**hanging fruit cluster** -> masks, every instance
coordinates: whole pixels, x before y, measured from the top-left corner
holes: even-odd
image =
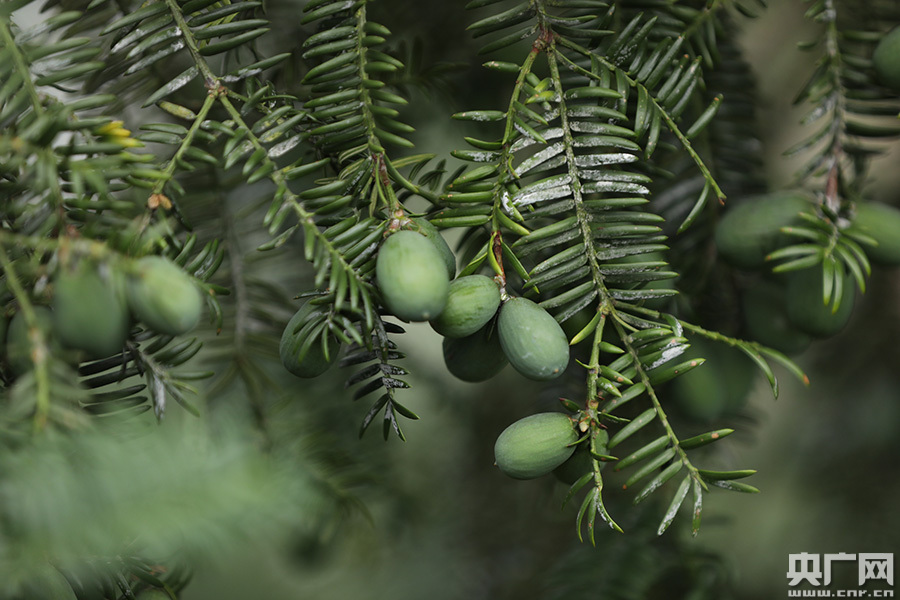
[[[561,375],[569,363],[569,342],[562,328],[549,313],[527,298],[510,296],[505,292],[503,282],[480,274],[468,275],[452,279],[456,274],[455,258],[448,245],[433,226],[424,219],[416,218],[406,222],[407,229],[401,229],[390,234],[381,245],[376,262],[376,280],[385,306],[392,314],[406,321],[429,322],[433,329],[443,337],[443,351],[447,369],[462,381],[479,382],[489,380],[508,363],[528,379],[547,382]],[[299,377],[314,377],[325,371],[335,360],[341,343],[327,336],[315,343],[317,316],[325,315],[308,302],[291,319],[284,331],[281,342],[281,359],[286,369]]]
[[[26,311],[17,308],[8,323],[3,318],[0,332],[5,331],[7,364],[12,375],[17,376],[29,371],[34,363],[31,329],[37,329],[53,353],[73,351],[76,361],[100,359],[122,352],[134,320],[156,333],[174,337],[187,333],[199,324],[204,300],[193,279],[169,259],[157,256],[147,256],[129,262],[98,262],[89,258],[71,260],[59,267],[47,294],[30,307],[34,321],[30,328]]]
[[[538,381],[552,380],[562,375],[569,362],[569,342],[562,328],[548,312],[527,298],[511,296],[506,292],[502,275],[492,278],[478,273],[456,277],[455,257],[446,242],[425,218],[404,219],[405,228],[394,231],[381,243],[376,262],[376,281],[385,306],[394,315],[406,321],[429,322],[432,328],[443,337],[443,356],[449,372],[465,382],[481,382],[492,378],[508,364],[525,377]],[[497,464],[504,473],[518,479],[535,478],[560,468],[560,479],[567,480],[566,472],[583,474],[589,470],[585,463],[591,459],[586,444],[579,444],[580,451],[576,453],[577,433],[570,417],[561,413],[541,413],[514,423],[496,441]],[[286,369],[296,376],[308,378],[320,375],[333,364],[340,350],[341,342],[328,335],[315,339],[327,310],[307,301],[291,318],[283,333],[280,346],[281,360]]]
[[[671,424],[683,417],[708,423],[741,410],[757,366],[778,396],[774,364],[781,364],[806,384],[809,378],[784,354],[800,352],[815,337],[834,336],[846,323],[852,309],[854,288],[863,289],[869,270],[868,247],[892,260],[894,241],[877,230],[890,217],[866,219],[875,206],[862,203],[842,156],[857,147],[852,139],[864,128],[844,105],[866,114],[867,107],[830,98],[810,118],[834,112],[831,143],[796,185],[808,191],[755,196],[766,188],[753,158],[759,148],[738,146],[755,128],[738,115],[753,102],[751,81],[720,81],[717,76],[742,69],[738,49],[693,33],[709,14],[658,11],[578,13],[557,10],[590,8],[576,4],[537,1],[479,18],[469,26],[475,37],[501,35],[482,48],[488,54],[526,40],[519,60],[513,52],[483,65],[503,77],[515,78],[508,104],[453,114],[456,120],[484,125],[453,157],[470,164],[447,176],[446,162],[427,167],[432,155],[392,156],[382,142],[412,148],[411,140],[384,131],[368,114],[351,116],[350,95],[327,73],[366,54],[362,47],[326,44],[332,57],[312,68],[304,82],[319,86],[310,104],[324,119],[310,134],[334,139],[344,169],[296,195],[308,203],[300,214],[305,253],[317,272],[313,292],[282,333],[281,356],[288,371],[305,378],[322,373],[350,345],[340,365],[363,365],[346,380],[356,397],[380,393],[362,423],[362,432],[381,411],[385,438],[391,429],[403,438],[395,416],[417,417],[394,399],[406,370],[390,362],[403,356],[388,334],[402,331],[381,316],[428,323],[443,337],[443,357],[449,373],[469,383],[489,380],[507,365],[534,381],[551,381],[568,370],[571,346],[578,349],[585,394],[576,400],[560,399],[568,413],[541,413],[512,424],[497,440],[495,455],[499,470],[515,478],[533,478],[559,470],[573,495],[588,486],[576,524],[586,519],[592,538],[595,515],[619,529],[604,507],[601,467],[616,460],[615,471],[641,463],[624,487],[649,477],[634,501],[640,502],[677,475],[681,478],[658,532],[663,533],[690,493],[694,496],[693,531],[698,530],[701,499],[710,486],[748,493],[757,489],[734,480],[751,476],[753,470],[713,471],[698,468],[686,452],[723,438],[733,430],[717,429],[682,440]],[[893,46],[886,46],[872,66],[842,82],[842,62],[833,51],[800,98],[816,103],[825,88],[836,95],[876,73],[890,86]],[[463,229],[459,249],[465,266],[457,277],[455,256],[427,220],[406,217],[408,199],[428,201],[434,226]],[[644,445],[620,459],[606,455],[639,431],[629,442]],[[670,255],[697,254],[684,267],[668,266]],[[717,118],[740,122],[740,130],[718,131]],[[359,197],[353,216],[335,214]],[[473,1],[469,9],[488,8],[493,2]],[[400,105],[403,98],[381,95],[378,99]],[[317,170],[312,162],[287,173]],[[412,128],[386,126],[397,133],[412,133]],[[716,253],[709,238],[717,222]],[[365,32],[364,12],[353,16]],[[371,113],[398,115],[375,105]],[[656,428],[659,438],[641,440]],[[714,365],[701,370],[707,354]],[[310,209],[321,219],[316,229]]]
[[[848,322],[854,305],[854,273],[842,266],[827,280],[820,263],[814,263],[807,267],[777,272],[748,288],[744,296],[744,323],[749,337],[788,354],[795,354],[806,348],[812,338],[828,338],[840,332]],[[750,198],[726,213],[719,223],[715,237],[719,254],[726,262],[745,272],[759,272],[771,267],[773,258],[790,256],[793,229],[818,220],[814,215],[817,206],[802,192],[790,192]],[[900,266],[900,245],[894,233],[900,225],[900,210],[880,203],[869,202],[857,204],[853,218],[845,228],[836,227],[833,235],[836,245],[840,244],[858,257],[861,253],[860,246],[865,247],[865,257],[874,263],[886,266]]]

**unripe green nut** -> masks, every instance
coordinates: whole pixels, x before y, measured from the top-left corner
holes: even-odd
[[[331,367],[340,351],[340,341],[327,334],[328,353],[327,357],[321,339],[309,340],[308,332],[303,331],[303,325],[321,313],[321,309],[313,304],[307,303],[297,311],[289,321],[283,332],[280,342],[279,349],[280,358],[283,365],[290,373],[302,378],[312,378],[322,374]]]
[[[670,385],[671,394],[675,404],[682,413],[691,418],[702,421],[713,420],[742,408],[751,389],[757,372],[755,364],[742,351],[722,343],[712,342],[702,338],[691,338],[691,347],[679,360],[702,357],[706,358],[706,363],[675,378]]]
[[[715,231],[715,239],[718,250],[723,259],[733,266],[750,270],[762,268],[766,263],[766,256],[781,247],[788,245],[794,239],[780,232],[780,228],[794,224],[800,221],[799,213],[810,210],[811,204],[803,194],[787,192],[748,198],[731,209],[725,212]]]
[[[509,361],[518,372],[531,379],[541,381],[554,379],[562,374],[568,364],[569,358],[569,345],[565,333],[556,321],[549,313],[532,301],[522,297],[514,297],[506,301],[500,309],[498,324],[499,337],[503,351]]]
[[[549,473],[566,461],[575,451],[574,443],[578,438],[571,419],[562,413],[539,413],[522,419],[512,424],[503,431],[496,441],[494,450],[496,464],[504,474],[516,479],[532,479]]]
[[[895,90],[900,91],[900,27],[897,27],[883,37],[877,46],[873,56],[873,65],[879,79],[885,86]]]
[[[751,287],[744,292],[742,302],[744,324],[748,338],[789,355],[797,354],[804,351],[811,344],[811,338],[805,333],[796,328],[788,317],[786,310],[786,293],[782,287],[773,283],[762,282]]]
[[[892,206],[880,203],[871,202],[858,204],[853,222],[847,231],[857,231],[872,238],[877,242],[877,246],[864,245],[864,250],[868,258],[873,262],[887,266],[900,266],[900,210]]]
[[[189,332],[199,323],[203,304],[202,296],[191,278],[179,267],[167,259],[159,256],[146,256],[135,261],[126,283],[126,294],[128,305],[135,317],[151,329],[159,333],[176,336]]]
[[[840,305],[837,311],[833,311],[834,297],[827,306],[823,301],[823,274],[821,264],[809,268],[790,273],[787,288],[787,313],[790,320],[796,327],[809,334],[818,337],[829,337],[838,333],[848,322],[853,309],[855,297],[855,283],[851,275],[846,275],[842,283],[843,291]]]
[[[498,332],[489,324],[472,335],[464,338],[444,338],[442,345],[444,361],[449,372],[462,381],[471,382],[481,382],[490,379],[502,370],[508,363],[500,344]]]
[[[52,307],[54,335],[65,346],[85,351],[89,358],[102,358],[120,352],[128,334],[129,316],[121,283],[111,271],[102,275],[96,266],[82,263],[72,269],[62,268],[55,279]]]
[[[469,275],[450,282],[446,306],[439,316],[430,322],[433,329],[444,337],[457,338],[467,337],[478,331],[493,317],[500,305],[500,288],[494,280],[483,275]]]
[[[376,262],[376,278],[385,304],[397,317],[409,321],[425,321],[437,317],[445,307],[449,290],[449,279],[443,259],[433,243],[421,234],[410,231],[398,231],[386,239],[379,250]]]
[[[13,375],[20,375],[32,369],[34,364],[31,357],[32,347],[28,326],[22,312],[18,311],[11,319],[7,333],[7,358]],[[45,338],[49,338],[52,329],[53,319],[51,310],[47,306],[33,305],[38,328],[43,332]]]
[[[456,258],[449,246],[437,228],[429,221],[423,217],[414,217],[410,220],[415,224],[412,229],[416,230],[434,244],[435,248],[439,251],[446,267],[450,279],[456,276]]]

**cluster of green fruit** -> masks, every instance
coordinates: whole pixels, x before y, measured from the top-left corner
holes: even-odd
[[[495,280],[483,275],[470,275],[450,280],[455,274],[455,262],[445,260],[451,253],[440,235],[427,235],[427,226],[422,229],[421,220],[413,222],[419,224],[425,235],[412,230],[398,231],[386,239],[379,252],[375,269],[378,285],[387,308],[401,319],[412,321],[429,321],[434,329],[445,338],[443,345],[445,361],[450,372],[466,381],[483,381],[495,375],[508,361],[518,372],[531,379],[543,381],[558,377],[566,368],[569,358],[569,346],[565,333],[553,317],[532,301],[521,297],[507,297],[501,300],[501,291]]]
[[[155,332],[173,336],[187,333],[199,323],[203,303],[202,296],[191,278],[167,258],[148,256],[130,262],[120,270],[111,268],[109,264],[97,264],[89,260],[81,260],[60,268],[54,280],[50,305],[35,304],[33,308],[38,327],[56,348],[78,351],[78,359],[98,359],[120,352],[128,336],[133,317]],[[32,363],[28,325],[22,311],[17,311],[9,321],[6,333],[6,358],[12,374],[18,375],[30,370]],[[1,319],[0,327],[7,327],[6,319]]]
[[[376,281],[386,308],[400,319],[417,322],[429,321],[433,329],[444,337],[443,352],[448,370],[461,380],[472,382],[484,381],[494,376],[508,363],[527,378],[543,381],[560,376],[570,360],[568,339],[560,326],[549,313],[530,300],[520,297],[502,297],[501,289],[493,278],[477,274],[456,278],[456,261],[452,252],[437,230],[425,219],[413,218],[406,229],[396,231],[383,242],[376,260]],[[336,339],[314,344],[316,307],[308,303],[297,312],[284,330],[280,347],[281,361],[291,373],[301,377],[314,377],[325,371],[334,360],[341,346]]]
[[[503,431],[496,441],[494,449],[496,464],[505,475],[517,479],[532,479],[552,473],[562,482],[572,484],[593,469],[594,454],[603,455],[607,453],[606,446],[609,438],[606,430],[601,429],[595,438],[593,451],[588,437],[580,438],[572,418],[562,413],[551,412],[534,414],[514,422]],[[599,462],[600,470],[605,466],[605,462]]]
[[[744,299],[744,319],[748,337],[789,354],[802,351],[813,338],[830,337],[839,332],[849,320],[854,302],[853,293],[844,293],[837,310],[823,302],[823,271],[819,264],[806,269],[791,272],[759,282],[746,292]],[[796,239],[782,232],[781,228],[802,224],[801,213],[811,213],[814,205],[800,193],[782,193],[749,199],[727,212],[718,225],[715,238],[720,256],[728,263],[745,271],[759,271],[769,265],[766,259],[771,252],[794,243]],[[900,229],[900,210],[880,203],[859,203],[847,232],[863,234],[878,244],[864,248],[868,257],[874,263],[890,266],[900,265],[900,239],[895,235]],[[851,275],[846,273],[844,290],[852,290],[854,286]]]
[[[565,332],[551,315],[531,300],[520,297],[505,297],[495,279],[479,274],[456,277],[456,262],[453,253],[434,226],[423,218],[412,218],[407,228],[391,234],[382,244],[376,260],[376,281],[386,308],[402,320],[429,323],[443,338],[443,354],[448,371],[463,381],[478,382],[488,380],[509,364],[527,378],[542,381],[553,379],[562,374],[569,362],[569,344]],[[495,446],[496,462],[504,473],[517,479],[529,479],[553,472],[562,480],[571,483],[591,469],[590,444],[580,443],[571,418],[560,413],[540,413],[515,422],[500,435]],[[281,337],[280,356],[285,368],[294,375],[307,378],[320,375],[333,364],[340,350],[340,342],[326,334],[317,336],[327,309],[307,302],[289,321]]]
[[[721,258],[741,272],[741,302],[744,337],[791,355],[803,352],[815,338],[826,338],[836,334],[848,323],[854,304],[854,293],[845,292],[837,309],[823,302],[823,271],[820,265],[797,271],[775,274],[767,272],[771,263],[766,257],[774,251],[796,242],[796,238],[782,232],[782,228],[804,223],[801,213],[811,214],[814,209],[812,202],[801,193],[778,193],[747,199],[726,212],[716,228],[715,240]],[[692,346],[684,358],[706,356],[706,368],[696,369],[673,381],[666,391],[682,414],[693,419],[711,421],[740,410],[752,387],[756,374],[754,364],[738,349],[698,338],[691,341]],[[883,204],[871,202],[859,204],[845,232],[862,234],[878,243],[865,248],[868,258],[874,263],[886,266],[900,266],[900,239],[893,233],[900,230],[900,210]],[[848,273],[844,282],[844,290],[853,290],[855,284]]]

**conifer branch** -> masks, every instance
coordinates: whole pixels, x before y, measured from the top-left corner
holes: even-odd
[[[563,37],[559,37],[559,43],[571,49],[588,58],[593,57],[608,69],[621,75],[630,86],[643,91],[651,101],[651,106],[678,140],[691,158],[719,201],[724,202],[726,196],[704,161],[694,149],[688,137],[678,126],[675,120],[662,106],[658,97],[650,90],[630,76],[623,70],[603,57],[599,56],[576,43]],[[560,60],[564,61],[570,69],[592,79],[599,81],[599,76],[585,69],[561,53],[559,53]]]

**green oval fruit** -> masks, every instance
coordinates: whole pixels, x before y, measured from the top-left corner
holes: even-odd
[[[120,352],[128,333],[129,316],[121,288],[112,277],[112,272],[105,278],[94,265],[79,264],[74,271],[62,269],[55,280],[53,303],[53,329],[57,338],[64,346],[84,350],[90,358],[102,358]]]
[[[418,232],[426,237],[435,247],[440,253],[446,267],[450,279],[456,276],[456,257],[439,231],[430,221],[423,217],[414,217],[411,219],[418,227]]]
[[[539,413],[522,419],[512,424],[503,431],[496,441],[494,449],[496,464],[504,474],[516,479],[532,479],[549,473],[566,461],[575,451],[573,444],[578,438],[571,419],[562,413]]]
[[[879,244],[875,246],[864,245],[864,252],[873,262],[887,266],[900,266],[900,210],[883,203],[858,203],[855,217],[848,231],[857,231],[874,239]]]
[[[756,372],[756,368],[751,359],[735,348],[720,343],[716,343],[700,338],[695,338],[691,340],[692,347],[678,360],[703,357],[707,359],[703,365],[675,378],[670,385],[671,395],[676,405],[682,413],[691,418],[703,421],[713,420],[738,410],[743,406],[752,387]]]
[[[432,328],[441,335],[452,338],[459,338],[471,335],[480,329],[493,317],[500,305],[500,292],[497,283],[492,279],[483,275],[470,275],[455,280],[450,283],[446,306],[439,316],[431,322]]]
[[[805,333],[796,328],[789,319],[786,310],[786,295],[783,288],[774,284],[763,283],[753,286],[744,292],[742,305],[743,309],[743,319],[748,338],[789,355],[798,354],[804,351],[811,342],[811,338]]]
[[[33,363],[31,356],[31,345],[28,327],[21,311],[18,311],[10,321],[7,336],[7,358],[13,375],[20,375],[32,369]],[[52,329],[53,319],[51,310],[47,306],[34,305],[33,309],[37,320],[38,327],[48,338]]]
[[[340,350],[340,342],[329,335],[326,342],[328,346],[328,352],[327,357],[320,338],[307,343],[309,333],[303,326],[322,314],[321,309],[313,304],[307,303],[297,311],[289,321],[283,332],[280,342],[279,349],[280,358],[283,365],[290,373],[303,378],[312,378],[322,374],[332,366]]]
[[[818,337],[829,337],[838,333],[848,322],[854,306],[855,283],[851,275],[846,275],[843,282],[843,292],[839,308],[835,313],[833,309],[833,301],[826,306],[823,301],[823,275],[821,266],[817,266],[790,273],[787,286],[787,313],[790,320],[796,327],[809,334]]]
[[[535,303],[525,298],[509,298],[501,307],[498,320],[499,337],[504,354],[516,370],[526,377],[540,381],[550,380],[560,376],[568,364],[569,358],[569,345],[565,334],[560,326],[550,314]]]
[[[574,453],[569,458],[553,471],[554,476],[559,480],[570,485],[573,484],[586,474],[593,471],[593,460],[590,453],[590,447],[589,442],[584,442],[577,445]],[[598,454],[608,454],[607,445],[609,437],[606,430],[601,429],[597,433],[595,444],[595,449]],[[599,468],[601,471],[606,467],[607,462],[599,462]]]
[[[749,198],[725,213],[715,230],[715,239],[719,252],[723,259],[734,266],[745,269],[757,269],[766,265],[765,257],[773,251],[790,243],[792,238],[780,232],[779,228],[795,224],[799,219],[798,214],[808,210],[811,205],[807,198],[798,193],[780,193]]]
[[[471,382],[481,382],[490,379],[502,370],[508,363],[500,344],[498,332],[487,325],[474,334],[463,338],[444,338],[442,346],[445,364],[449,372],[462,381]]]
[[[880,81],[887,87],[900,91],[900,27],[897,27],[883,37],[877,46],[873,56],[873,65],[876,73]]]
[[[386,239],[379,250],[376,262],[376,276],[385,304],[397,317],[409,321],[425,321],[437,317],[445,307],[449,290],[449,278],[440,253],[426,237],[411,231],[399,231]]]
[[[180,268],[169,260],[159,256],[147,256],[137,260],[128,278],[126,288],[127,303],[135,317],[151,329],[157,332],[169,335],[181,335],[191,330],[198,324],[201,314],[203,302],[202,296],[191,278]]]

